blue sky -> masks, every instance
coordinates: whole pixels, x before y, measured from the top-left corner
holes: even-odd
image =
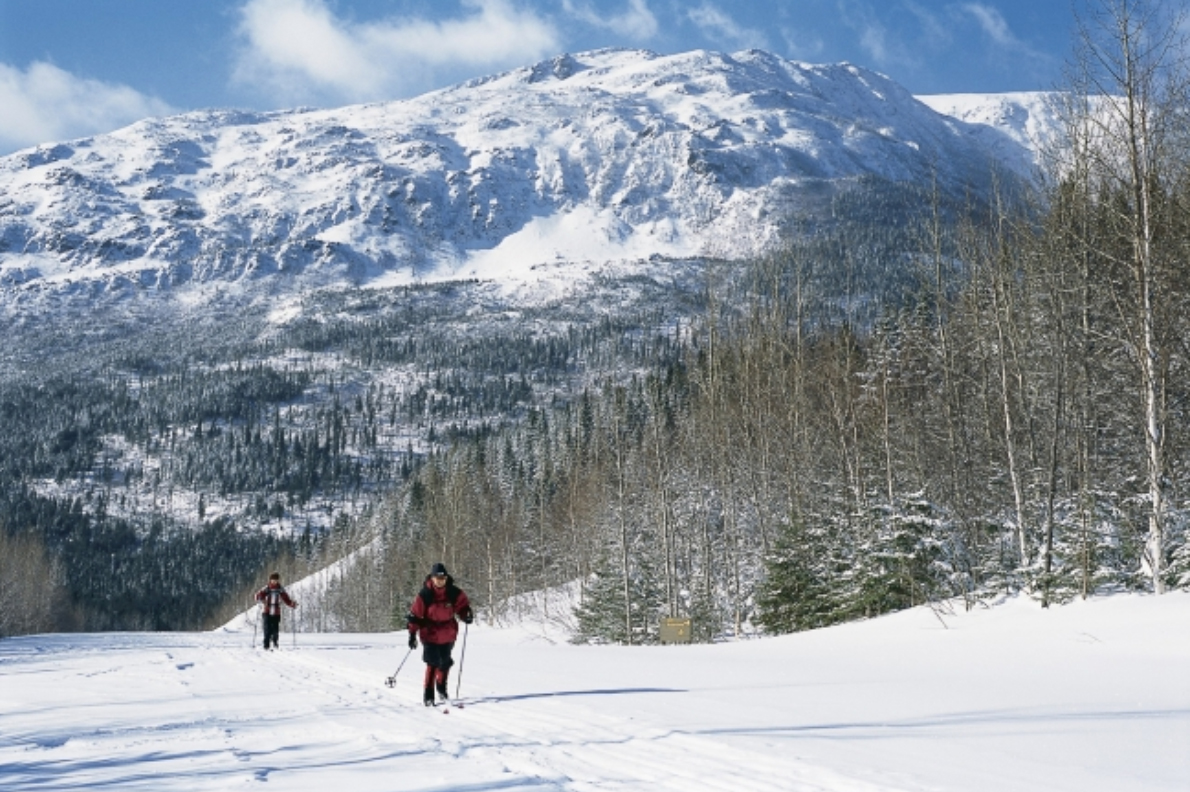
[[[848,61],[886,73],[916,93],[987,92],[1048,89],[1059,81],[1073,26],[1072,0],[0,0],[0,154],[43,142],[110,130],[147,116],[211,107],[274,109],[301,105],[330,106],[411,96],[475,76],[533,63],[557,54],[609,46],[643,48],[665,53],[701,48],[730,52],[755,46],[792,59],[814,62]]]

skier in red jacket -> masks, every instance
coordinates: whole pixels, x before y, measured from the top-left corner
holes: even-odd
[[[419,634],[423,648],[423,659],[426,664],[423,700],[427,707],[435,704],[435,691],[442,702],[448,701],[447,682],[450,668],[453,664],[451,653],[459,631],[456,617],[469,624],[474,620],[467,594],[455,585],[445,566],[439,562],[434,565],[421,590],[412,603],[408,617],[409,645],[411,650],[416,648]]]
[[[291,608],[297,608],[298,602],[292,599],[281,585],[279,573],[273,572],[269,578],[268,584],[256,593],[255,598],[257,602],[263,604],[264,649],[269,650],[271,640],[272,648],[276,648],[278,644],[282,602]]]

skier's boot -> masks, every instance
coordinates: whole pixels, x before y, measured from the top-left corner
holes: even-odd
[[[426,707],[435,706],[434,692],[435,669],[431,666],[427,665],[425,669],[423,684],[424,689],[423,696],[423,702]]]
[[[436,674],[436,691],[441,702],[448,702],[449,699],[447,687],[447,678],[449,671],[448,669],[439,669]]]

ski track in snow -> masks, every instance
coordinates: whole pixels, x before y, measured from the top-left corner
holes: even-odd
[[[835,774],[627,719],[588,711],[568,693],[479,697],[445,714],[418,702],[420,667],[412,657],[394,690],[384,687],[385,673],[340,662],[344,656],[370,654],[332,638],[301,636],[299,646],[268,653],[246,646],[242,636],[173,634],[140,638],[101,635],[55,638],[55,649],[5,657],[0,667],[11,685],[23,676],[53,675],[68,683],[55,688],[53,701],[28,702],[8,712],[34,728],[0,737],[0,787],[8,791],[56,789],[222,789],[283,776],[285,789],[331,789],[341,771],[375,777],[372,783],[351,789],[564,790],[670,789],[735,789],[741,784],[797,790],[872,790],[884,788],[838,778]],[[48,731],[35,728],[42,717],[61,725]],[[62,712],[82,714],[78,728]],[[595,692],[634,694],[631,689]]]
[[[782,638],[692,647],[578,647],[550,643],[527,629],[473,628],[468,649],[456,645],[456,662],[463,660],[462,708],[426,708],[420,703],[421,652],[411,655],[392,689],[383,684],[406,656],[403,633],[372,635],[299,634],[283,633],[281,651],[263,652],[241,620],[213,633],[52,635],[0,640],[0,788],[6,792],[119,789],[182,792],[252,788],[341,792],[460,790],[793,790],[797,792],[1121,792],[1176,792],[1190,775],[1190,637],[1190,594],[1158,598],[1124,597],[1045,611],[1024,600],[985,611],[948,615],[946,630],[928,609]]]

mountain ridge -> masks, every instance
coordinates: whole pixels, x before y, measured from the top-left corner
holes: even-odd
[[[458,277],[532,282],[544,265],[705,256],[735,258],[757,255],[778,243],[788,216],[819,209],[825,200],[863,179],[922,184],[935,173],[945,190],[985,184],[994,161],[1019,169],[1031,156],[1021,141],[972,134],[988,127],[937,114],[888,77],[850,64],[807,65],[753,49],[729,55],[701,50],[665,56],[643,50],[597,50],[555,58],[408,99],[325,110],[302,109],[264,113],[213,109],[142,121],[112,133],[28,149],[0,159],[0,299],[9,304],[39,294],[76,290],[115,295],[171,290],[183,284],[242,284],[294,277],[303,285],[403,284]]]

